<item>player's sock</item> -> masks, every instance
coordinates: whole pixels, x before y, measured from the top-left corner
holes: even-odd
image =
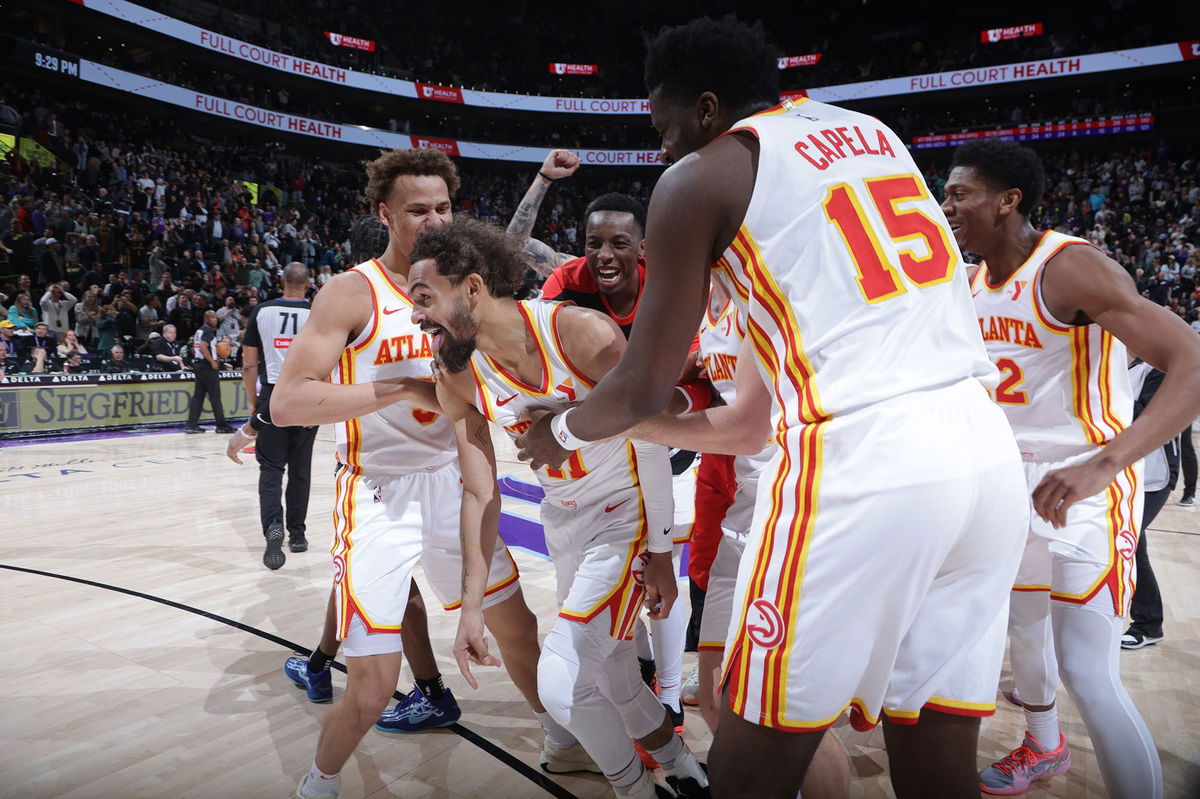
[[[1056,704],[1047,711],[1032,711],[1024,710],[1028,732],[1035,738],[1045,751],[1052,751],[1057,749],[1060,737],[1059,718]]]
[[[700,766],[693,753],[687,748],[679,734],[673,734],[667,744],[660,748],[648,750],[649,754],[657,761],[667,775],[681,779],[694,778],[701,787],[709,785],[707,775]]]
[[[307,667],[309,672],[315,674],[327,668],[329,662],[335,657],[336,653],[331,655],[323,652],[318,646],[313,652],[308,661]]]
[[[334,793],[339,791],[340,787],[340,778],[338,774],[327,774],[319,769],[314,758],[314,760],[310,768],[309,777],[310,784],[316,786],[320,786],[321,791],[327,793]]]
[[[634,784],[641,778],[645,768],[640,759],[635,755],[626,766],[614,774],[605,774],[611,786],[616,789],[626,788]]]
[[[434,678],[426,679],[416,678],[415,682],[417,686],[426,697],[435,700],[443,698],[445,687],[439,672]]]
[[[547,712],[540,712],[534,711],[535,716],[542,727],[547,740],[558,749],[567,749],[579,743],[576,737],[560,724]]]

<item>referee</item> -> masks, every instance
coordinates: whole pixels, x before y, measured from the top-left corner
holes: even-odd
[[[257,305],[249,316],[243,343],[243,378],[251,413],[250,419],[231,439],[226,454],[237,463],[243,462],[236,455],[251,440],[257,438],[256,457],[260,467],[259,496],[261,522],[266,542],[262,563],[272,571],[283,566],[286,558],[282,548],[285,525],[285,516],[282,504],[284,471],[289,475],[286,495],[286,527],[290,552],[305,552],[308,547],[305,535],[311,478],[311,456],[318,427],[276,427],[271,422],[269,400],[291,342],[308,318],[311,307],[305,296],[309,281],[309,270],[303,263],[292,262],[283,271],[283,297]],[[256,384],[262,372],[262,392],[255,398]]]

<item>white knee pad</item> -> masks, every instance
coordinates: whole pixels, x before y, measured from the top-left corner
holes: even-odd
[[[601,692],[617,710],[629,735],[636,739],[645,737],[660,727],[666,717],[664,709],[657,697],[642,680],[630,642],[625,642],[597,677],[597,683]]]

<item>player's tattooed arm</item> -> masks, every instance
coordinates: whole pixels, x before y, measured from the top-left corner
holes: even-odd
[[[547,276],[560,264],[569,260],[574,256],[558,252],[540,240],[531,237],[541,204],[553,182],[570,176],[579,168],[580,160],[577,155],[566,150],[553,150],[547,156],[525,195],[518,206],[506,231],[524,242],[533,267],[541,276]]]

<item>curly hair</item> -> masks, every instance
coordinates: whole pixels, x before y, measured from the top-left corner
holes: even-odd
[[[432,258],[437,265],[437,271],[457,287],[471,273],[480,275],[492,297],[511,298],[523,284],[528,266],[525,251],[517,239],[508,235],[502,228],[487,224],[465,214],[455,216],[452,223],[428,230],[419,236],[410,257],[411,263]]]
[[[953,157],[951,168],[962,167],[974,169],[987,184],[999,192],[1017,187],[1022,193],[1022,198],[1018,206],[1018,213],[1027,217],[1041,200],[1045,190],[1046,180],[1044,169],[1038,156],[1032,149],[1012,142],[993,139],[986,139],[966,143],[958,147]]]
[[[461,186],[457,167],[443,151],[429,149],[396,149],[381,152],[380,156],[373,160],[364,162],[368,178],[365,195],[373,214],[381,204],[386,202],[396,178],[404,175],[423,176],[428,175],[440,177],[445,181],[449,194],[452,198]]]
[[[584,216],[585,222],[594,212],[610,211],[628,213],[632,215],[638,227],[639,234],[644,236],[646,220],[646,209],[642,203],[629,195],[614,192],[610,192],[593,199],[586,208]]]
[[[740,22],[732,14],[720,19],[700,18],[684,25],[663,28],[653,37],[645,37],[646,56],[644,66],[646,90],[651,93],[658,89],[668,98],[690,100],[707,91],[713,92],[725,106],[739,110],[762,104],[773,105],[779,102],[778,52],[766,39],[761,22],[750,24]]]

